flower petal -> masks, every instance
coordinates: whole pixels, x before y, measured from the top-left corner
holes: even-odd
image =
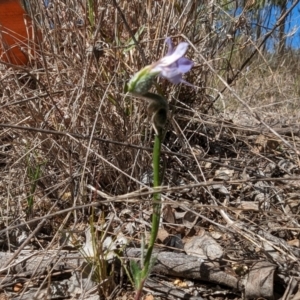
[[[181,58],[177,61],[178,67],[179,72],[184,73],[188,72],[193,67],[194,63],[190,60],[184,57]]]
[[[165,40],[166,45],[167,43],[168,50],[165,56],[169,56],[170,55],[174,52],[173,45],[172,41],[170,37],[167,37]]]
[[[175,75],[171,77],[168,76],[168,77],[163,76],[163,74],[160,75],[164,77],[167,79],[172,83],[175,84],[180,84],[178,83],[182,82],[182,74],[178,73],[177,74],[173,74]]]
[[[179,72],[176,64],[175,64],[173,65],[172,65],[168,67],[163,68],[160,74],[161,76],[166,78],[169,79],[170,79],[178,75],[178,73],[181,77],[181,73]]]
[[[158,65],[159,64],[163,66],[167,66],[175,62],[179,59],[183,57],[186,52],[188,48],[188,43],[184,42],[181,42],[176,48],[174,52],[170,55],[164,57],[158,61]]]
[[[182,80],[182,75],[180,74],[178,74],[172,77],[169,77],[168,80],[173,83],[176,84],[180,83],[181,81],[182,83],[183,78]]]
[[[190,83],[183,79],[181,79],[180,82],[191,87],[196,88],[196,86]]]

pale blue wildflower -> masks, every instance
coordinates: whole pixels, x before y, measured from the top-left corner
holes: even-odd
[[[166,42],[168,49],[167,54],[158,61],[152,64],[147,66],[135,74],[132,78],[127,85],[127,91],[132,93],[143,94],[149,91],[152,85],[154,78],[158,75],[167,79],[172,83],[175,84],[183,83],[190,86],[194,86],[182,78],[182,75],[190,71],[194,64],[192,61],[184,57],[187,51],[188,47],[188,43],[184,42],[179,43],[177,47],[174,49],[171,39],[167,37]]]
[[[177,47],[174,49],[171,39],[167,38],[165,42],[168,46],[168,51],[166,55],[157,62],[153,64],[153,68],[151,72],[159,72],[159,75],[169,80],[171,83],[176,84],[182,83],[193,86],[184,80],[181,76],[191,70],[194,64],[192,61],[184,57],[187,51],[188,47],[188,43],[184,42],[179,43]]]

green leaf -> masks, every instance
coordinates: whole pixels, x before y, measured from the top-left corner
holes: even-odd
[[[135,44],[132,38],[131,38],[125,43],[125,47],[127,47],[122,51],[125,53],[131,50],[135,47]],[[134,36],[137,41],[144,30],[146,26],[142,25],[135,34]]]
[[[139,288],[141,283],[141,279],[142,271],[137,262],[133,261],[130,261],[130,268],[132,275],[135,286],[137,289]]]

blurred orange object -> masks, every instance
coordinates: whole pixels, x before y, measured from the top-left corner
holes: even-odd
[[[31,18],[27,15],[20,2],[20,0],[0,0],[0,64],[2,59],[2,61],[14,64],[20,65],[24,65],[28,63],[29,59],[29,55],[34,55],[34,38],[32,22]]]

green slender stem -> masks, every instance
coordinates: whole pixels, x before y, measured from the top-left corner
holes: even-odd
[[[155,135],[155,138],[153,152],[153,182],[154,188],[159,187],[161,183],[160,180],[159,164],[160,164],[161,145],[161,134],[159,135]],[[160,195],[159,193],[155,193],[154,196],[154,200],[161,202],[160,201]]]
[[[145,86],[143,80],[136,80],[132,83],[136,84],[136,81],[143,84],[138,85],[134,85],[128,90],[135,93],[133,95],[149,102],[147,109],[149,114],[153,114],[151,120],[155,133],[155,137],[153,151],[153,182],[154,190],[158,188],[161,184],[160,173],[160,165],[161,145],[164,135],[163,134],[167,119],[168,107],[168,102],[160,95],[148,92],[144,92],[143,94],[136,93],[135,87],[137,86],[149,89],[149,83],[152,79],[147,78]],[[158,192],[154,192],[153,197],[153,203],[152,226],[148,246],[144,261],[142,252],[142,259],[141,263],[142,267],[140,267],[135,263],[131,262],[131,267],[136,288],[135,300],[139,300],[142,294],[144,284],[150,272],[152,261],[152,254],[156,238],[158,233],[160,220],[161,202],[161,194]]]
[[[159,227],[160,218],[161,202],[161,197],[160,193],[153,193],[153,204],[152,225],[150,239],[144,262],[144,265],[141,271],[141,277],[140,275],[141,280],[139,283],[135,297],[135,300],[137,300],[141,297],[144,284],[150,271],[152,254]],[[162,134],[158,134],[160,135],[155,135],[155,138],[153,152],[153,181],[154,189],[160,186],[160,175],[159,168],[161,149],[161,144]]]
[[[149,272],[152,254],[159,227],[160,217],[161,200],[160,193],[153,193],[153,204],[152,225],[150,239],[144,263],[144,267],[142,271],[142,278],[146,278]],[[160,186],[160,176],[159,167],[161,147],[161,137],[155,134],[155,139],[153,151],[153,181],[154,189]]]

